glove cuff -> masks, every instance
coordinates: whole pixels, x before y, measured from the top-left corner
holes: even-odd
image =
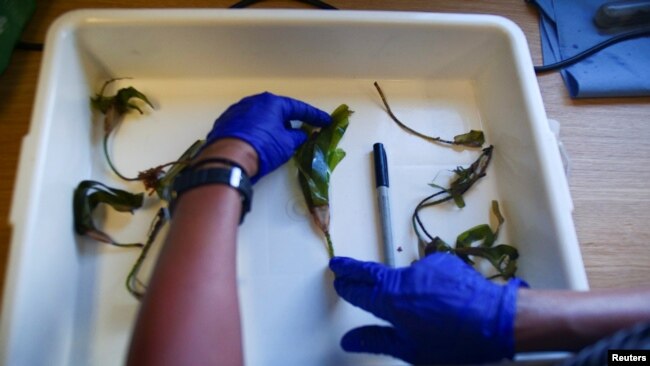
[[[501,356],[509,359],[513,359],[515,353],[514,336],[514,329],[516,316],[518,291],[520,287],[529,287],[529,285],[524,281],[518,278],[514,278],[502,287],[503,291],[501,299],[500,313],[497,319],[498,322],[497,326],[498,331],[496,335],[501,341],[499,345],[500,349],[499,352]]]

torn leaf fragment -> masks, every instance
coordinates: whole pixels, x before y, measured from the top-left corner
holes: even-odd
[[[454,136],[454,144],[459,145],[470,147],[481,147],[485,142],[485,138],[483,132],[479,130],[470,130],[470,132]]]
[[[141,247],[142,243],[132,243],[124,244],[116,242],[111,236],[97,228],[93,219],[93,212],[99,204],[105,204],[117,211],[124,212],[132,212],[142,206],[143,202],[143,193],[135,194],[122,190],[109,187],[99,182],[88,180],[83,180],[77,187],[74,192],[73,201],[73,209],[74,225],[76,233],[80,235],[85,235],[99,241],[118,246],[127,247]]]

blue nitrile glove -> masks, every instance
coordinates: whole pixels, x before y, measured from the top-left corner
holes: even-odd
[[[351,303],[391,323],[393,326],[370,325],[351,330],[342,338],[341,345],[345,351],[388,354],[414,364],[453,364],[490,362],[514,357],[514,319],[516,311],[517,288],[526,284],[518,279],[511,280],[505,285],[496,284],[486,279],[473,268],[452,254],[437,253],[428,256],[408,267],[395,269],[375,262],[365,262],[343,257],[334,257],[330,262],[330,267],[336,276],[334,287],[340,296]]]
[[[290,159],[297,147],[304,143],[307,137],[303,130],[291,128],[290,121],[297,120],[318,127],[326,126],[331,123],[331,117],[326,113],[301,101],[267,92],[244,98],[237,103],[229,107],[215,122],[206,139],[206,146],[218,139],[225,138],[238,138],[250,144],[257,153],[259,161],[259,171],[251,180],[255,182]]]

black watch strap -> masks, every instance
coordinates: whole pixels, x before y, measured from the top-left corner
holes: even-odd
[[[252,196],[253,192],[250,180],[244,171],[240,167],[233,166],[226,168],[215,168],[195,170],[188,170],[180,174],[175,180],[173,186],[173,197],[177,198],[187,191],[200,186],[214,184],[221,184],[229,186],[239,191],[242,201],[242,214],[240,220],[240,225],[243,221],[245,214],[249,212],[251,208]]]

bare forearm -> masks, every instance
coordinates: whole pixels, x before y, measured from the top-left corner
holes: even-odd
[[[650,320],[650,288],[637,288],[635,289],[601,290],[585,292],[522,289],[519,293],[515,326],[515,344],[518,351],[559,350],[576,350],[591,344],[604,337],[639,322]]]
[[[169,233],[141,307],[133,337],[129,357],[129,365],[161,365],[198,364],[239,365],[243,364],[238,296],[236,284],[236,234],[241,212],[241,200],[238,192],[232,188],[224,185],[207,185],[185,192],[177,202]],[[241,146],[227,141],[210,147],[203,152],[202,157],[220,156],[239,161],[249,172],[256,169],[245,156],[241,157]]]
[[[251,194],[248,183],[233,166],[240,165],[247,175],[256,181],[286,162],[308,137],[302,129],[292,129],[290,121],[297,120],[317,128],[330,125],[333,119],[326,113],[299,100],[266,92],[244,98],[229,107],[218,117],[206,138],[206,146],[188,172],[177,180],[180,195],[177,202],[169,233],[143,301],[133,335],[128,361],[132,365],[239,365],[243,363],[240,319],[236,275],[236,234],[244,203],[248,209]],[[226,171],[197,172],[203,169],[231,169]]]

